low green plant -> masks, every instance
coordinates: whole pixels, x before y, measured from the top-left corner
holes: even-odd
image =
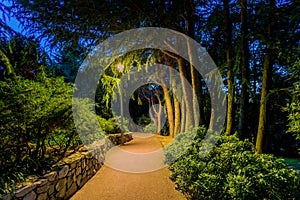
[[[143,130],[145,133],[157,133],[157,125],[151,123],[151,124],[146,125]]]
[[[215,147],[211,150],[207,156],[201,157],[199,153],[204,141],[202,134],[198,134],[192,144],[184,154],[178,160],[171,164],[170,169],[172,172],[171,178],[176,184],[177,189],[183,193],[189,199],[299,199],[299,194],[300,181],[296,174],[296,170],[287,169],[282,159],[276,159],[273,155],[257,154],[254,153],[252,143],[248,141],[241,141],[235,136],[221,136],[217,142]],[[174,146],[172,149],[176,149]]]
[[[205,127],[197,127],[195,128],[190,130],[186,132],[182,132],[176,135],[173,142],[169,145],[167,147],[165,151],[165,154],[164,161],[166,164],[170,164],[177,160],[184,152],[185,151],[189,150],[189,148],[192,144],[192,143],[195,139],[199,140],[204,138],[206,131]]]
[[[106,119],[99,116],[97,116],[98,118],[99,123],[103,131],[107,134],[111,134],[119,132],[119,125],[117,123],[118,119],[114,118],[112,118]]]
[[[151,122],[151,118],[147,116],[143,115],[140,117],[139,116],[138,123],[139,125],[144,127],[145,126],[149,125]]]

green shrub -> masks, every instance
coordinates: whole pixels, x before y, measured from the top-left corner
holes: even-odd
[[[151,118],[147,116],[143,115],[142,116],[138,118],[138,123],[139,125],[144,127],[149,124],[151,123]]]
[[[300,195],[299,191],[300,183],[299,179],[296,175],[296,171],[287,169],[283,161],[270,155],[258,154],[253,154],[253,145],[248,141],[241,141],[235,136],[220,136],[220,137],[215,147],[207,156],[203,157],[199,156],[200,149],[203,143],[203,137],[197,137],[188,149],[188,151],[169,167],[172,172],[171,179],[176,183],[177,189],[181,191],[188,199],[290,199],[299,199]]]
[[[201,140],[204,138],[206,130],[204,127],[198,127],[196,128],[195,128],[186,132],[181,133],[177,134],[172,143],[168,145],[165,151],[165,154],[164,161],[166,164],[170,164],[177,160],[183,153],[184,151],[189,150],[189,148],[192,143],[195,139],[199,140],[200,138]]]
[[[0,81],[0,136],[2,140],[0,147],[0,169],[1,173],[0,180],[0,194],[13,191],[13,186],[24,179],[27,175],[36,174],[41,174],[50,168],[52,164],[56,162],[64,156],[67,150],[80,143],[73,121],[72,106],[73,85],[64,82],[64,78],[45,78],[44,82],[18,79],[8,82]]]
[[[153,124],[149,124],[145,126],[143,130],[145,133],[157,133],[157,125]]]
[[[287,133],[291,133],[295,136],[297,140],[300,140],[300,82],[298,82],[294,84],[294,91],[292,92],[293,98],[291,103],[286,106],[283,110],[289,112],[288,119],[288,125],[287,123],[288,128]],[[299,148],[299,152],[300,154],[300,150]]]
[[[99,116],[98,115],[98,120],[101,127],[103,131],[107,134],[111,134],[115,133],[120,132],[120,129],[118,123],[116,122],[120,120],[117,118],[112,118],[106,119]]]
[[[73,98],[73,114],[74,120],[76,123],[76,130],[83,144],[87,145],[94,142],[94,141],[103,139],[105,137],[105,133],[102,129],[99,123],[99,117],[97,116],[93,110],[94,104],[89,99],[85,98]]]

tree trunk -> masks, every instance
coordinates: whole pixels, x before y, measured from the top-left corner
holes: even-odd
[[[162,125],[161,124],[162,107],[162,103],[159,95],[156,95],[158,102],[158,110],[155,109],[157,108],[154,108],[156,116],[157,116],[157,125],[156,123],[157,127],[157,133],[160,134],[161,134]]]
[[[157,97],[158,103],[159,104],[155,104],[154,97],[149,97],[152,99],[148,99],[149,103],[149,108],[152,107],[154,108],[152,110],[151,108],[149,114],[152,121],[156,126],[157,128],[156,132],[157,134],[161,134],[162,125],[161,124],[162,107],[162,104],[161,99],[159,94],[154,95]],[[153,105],[158,105],[158,108],[157,108]]]
[[[202,125],[206,125],[204,110],[204,107],[203,98],[204,100],[202,87],[201,76],[197,73],[196,72],[195,78],[196,92],[195,90],[196,94],[198,103],[199,111],[199,123],[200,127]]]
[[[224,12],[226,31],[226,52],[227,72],[227,77],[228,93],[227,114],[227,119],[226,134],[232,134],[233,130],[234,118],[234,76],[233,72],[232,51],[232,25],[230,17],[229,2],[229,0],[223,0],[224,6]]]
[[[273,63],[273,58],[272,39],[273,29],[271,25],[272,24],[271,15],[272,11],[275,6],[275,2],[276,1],[272,0],[270,2],[270,7],[268,19],[267,34],[267,45],[265,51],[265,56],[263,65],[264,69],[263,74],[262,87],[260,103],[260,107],[259,120],[257,136],[256,143],[256,153],[259,154],[263,153],[263,145],[264,137],[266,133],[267,125],[267,101],[269,85],[271,78],[270,76],[272,71]]]
[[[199,115],[201,115],[200,109],[204,110],[203,109],[203,108],[199,106],[199,102],[198,101],[200,98],[201,93],[200,95],[201,90],[199,82],[199,76],[192,64],[193,63],[193,59],[197,58],[197,52],[193,52],[191,48],[191,43],[190,45],[189,40],[187,40],[188,54],[190,62],[191,86],[192,85],[193,90],[192,97],[193,118],[194,126],[199,126],[200,122]],[[186,2],[187,7],[185,8],[187,9],[186,24],[187,35],[192,38],[195,39],[195,17],[194,12],[195,14],[195,8],[194,1],[187,0],[189,1]]]
[[[241,80],[242,80],[241,85],[242,85],[241,89],[240,104],[240,110],[239,119],[238,130],[239,136],[241,139],[250,138],[247,128],[248,103],[249,99],[249,57],[248,36],[248,32],[247,11],[247,0],[242,0],[240,1],[241,11],[241,41],[242,45],[241,50],[242,55],[241,56],[241,71],[242,75]]]
[[[174,119],[172,103],[168,88],[164,85],[162,85],[166,106],[167,113],[169,125],[169,134],[172,136],[174,136]]]
[[[175,114],[174,118],[175,116],[174,123],[174,133],[173,137],[174,137],[178,134],[180,126],[180,119],[181,115],[180,112],[181,114],[180,109],[180,104],[177,98],[178,97],[174,97],[174,116]]]
[[[180,130],[181,134],[183,132],[185,132],[185,128],[186,116],[186,104],[183,96],[182,95],[181,102],[181,123]]]
[[[124,129],[123,122],[124,124],[123,119],[124,115],[123,102],[123,91],[122,86],[119,85],[118,88],[119,86],[120,100],[120,112],[121,114],[120,119],[121,137],[121,145],[124,145],[125,142],[124,139],[125,141],[124,136]]]
[[[173,133],[172,137],[175,137],[178,132],[180,128],[180,104],[178,100],[179,97],[176,96],[177,92],[177,88],[175,80],[172,79],[173,76],[174,78],[174,72],[170,67],[169,73],[170,73],[172,89],[173,94],[174,110],[174,135]],[[168,66],[171,66],[171,63],[167,61]]]
[[[271,53],[270,53],[268,49],[265,50],[267,51],[266,53],[264,61],[264,66],[263,77],[262,88],[260,104],[259,121],[257,137],[256,144],[256,153],[263,153],[263,141],[266,129],[267,107],[267,100],[268,90],[269,80],[268,82],[270,72],[272,69]]]
[[[191,94],[189,94],[186,84],[186,78],[185,80],[186,74],[186,68],[184,60],[182,58],[178,58],[177,60],[178,62],[180,75],[181,78],[182,92],[184,100],[185,108],[185,126],[184,131],[187,131],[190,127],[194,125],[192,107],[191,101],[190,103],[189,100]],[[183,120],[182,122],[184,122]]]

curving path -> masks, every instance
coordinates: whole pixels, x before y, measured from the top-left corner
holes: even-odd
[[[108,153],[104,165],[71,199],[74,200],[126,200],[185,200],[185,197],[175,189],[175,185],[169,178],[170,173],[167,166],[163,166],[163,146],[161,140],[161,136],[142,134],[133,134],[133,140],[122,146],[112,148]]]

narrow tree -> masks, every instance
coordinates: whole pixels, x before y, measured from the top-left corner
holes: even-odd
[[[227,119],[226,134],[230,134],[233,132],[234,116],[234,76],[233,72],[232,51],[232,24],[230,16],[229,2],[231,2],[228,0],[223,0],[224,8],[224,13],[226,32],[226,54],[227,74],[228,95],[227,114]]]
[[[263,74],[262,87],[260,103],[259,122],[256,143],[256,153],[260,154],[263,153],[263,145],[264,137],[266,133],[267,119],[267,102],[268,92],[270,84],[270,76],[272,71],[274,51],[272,47],[273,45],[272,39],[273,33],[273,27],[272,23],[275,22],[272,20],[273,14],[272,14],[275,10],[275,0],[270,0],[269,7],[269,12],[267,18],[267,33],[265,54],[263,66],[264,68]]]
[[[238,129],[239,137],[243,139],[244,138],[248,137],[247,128],[247,116],[248,112],[249,90],[249,56],[248,35],[248,31],[247,10],[247,0],[241,0],[240,2],[241,10],[240,14],[241,20],[241,69],[241,86],[240,107],[239,120]]]

